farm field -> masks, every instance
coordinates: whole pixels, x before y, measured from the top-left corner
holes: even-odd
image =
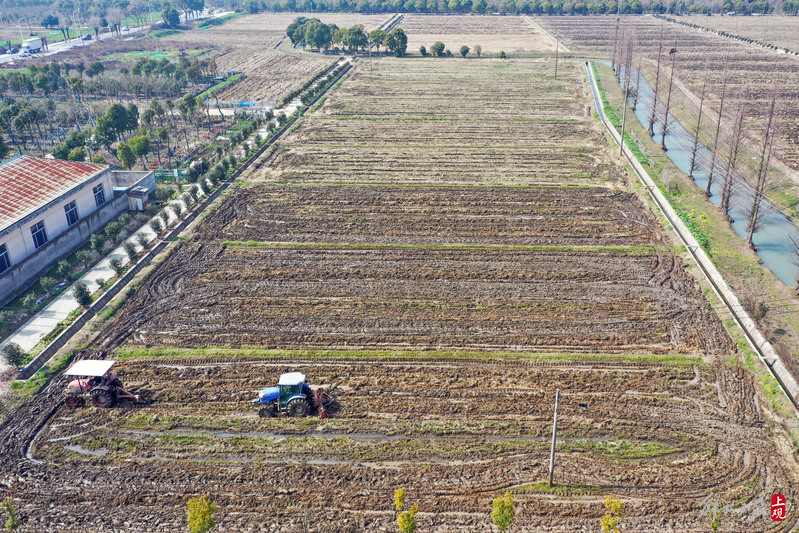
[[[304,52],[300,50],[293,51],[285,34],[286,27],[300,14],[290,13],[264,13],[233,19],[220,26],[211,26],[205,29],[197,29],[161,39],[162,46],[180,46],[184,42],[200,41],[216,48],[219,52],[214,56],[220,72],[232,71],[241,72],[246,76],[243,80],[218,94],[219,99],[225,101],[238,101],[242,100],[276,104],[281,97],[335,61],[338,56]],[[316,14],[326,23],[334,23],[344,27],[362,23],[367,31],[374,29],[386,20],[389,16],[369,15],[358,15]],[[285,40],[284,46],[277,47]]]
[[[448,360],[444,354],[415,354],[412,360],[370,353],[310,355],[299,352],[252,358],[230,349],[228,359],[132,359],[118,368],[134,388],[156,391],[150,409],[58,411],[33,444],[32,454],[51,462],[47,485],[31,486],[26,512],[45,511],[49,521],[32,522],[37,531],[55,531],[49,506],[57,505],[59,522],[84,513],[85,500],[125,506],[125,523],[158,532],[180,527],[186,495],[210,493],[222,509],[220,528],[235,531],[300,530],[303,519],[316,529],[392,531],[394,520],[392,490],[406,486],[409,499],[420,506],[419,527],[427,531],[490,531],[489,499],[506,488],[515,492],[518,530],[596,530],[607,493],[623,497],[633,518],[625,522],[632,530],[702,531],[699,502],[711,493],[746,502],[746,513],[755,511],[756,498],[776,485],[791,499],[791,473],[784,469],[752,397],[753,383],[745,371],[720,364],[711,366],[691,357],[651,362],[582,360],[579,356],[514,360],[473,353],[477,360]],[[335,388],[341,406],[328,420],[259,419],[249,403],[259,385],[275,383],[282,371],[306,372],[316,385]],[[560,449],[556,476],[562,491],[555,499],[540,485],[546,478],[552,400],[556,387],[561,389]],[[51,490],[51,486],[68,486],[76,477],[93,481],[76,491]],[[107,524],[109,519],[99,515],[93,524]],[[731,519],[731,528],[749,523]]]
[[[740,94],[747,106],[747,126],[750,139],[757,139],[767,99],[765,88],[776,82],[781,86],[781,117],[779,128],[779,159],[794,171],[799,171],[799,123],[794,118],[799,115],[799,61],[795,56],[779,55],[763,48],[649,17],[622,17],[622,26],[637,31],[640,52],[652,63],[646,67],[653,72],[650,79],[654,80],[654,66],[662,30],[666,44],[673,46],[676,40],[678,59],[675,71],[676,78],[696,95],[700,94],[705,68],[708,68],[708,101],[704,103],[717,111],[724,65],[727,65],[730,80],[726,93],[736,98]],[[573,52],[600,52],[608,56],[612,54],[615,31],[615,17],[604,16],[600,17],[537,17],[535,21],[551,33],[557,31],[564,42]]]
[[[602,134],[590,119],[584,94],[587,88],[576,81],[580,75],[578,64],[564,65],[564,76],[556,82],[548,76],[552,66],[546,63],[486,60],[467,62],[462,59],[406,59],[407,69],[398,70],[390,60],[375,61],[372,76],[362,70],[353,74],[353,83],[344,84],[318,114],[306,118],[303,128],[290,137],[258,179],[279,183],[384,183],[512,185],[554,184],[590,185],[623,179],[623,171],[615,167],[606,151],[600,148]]]
[[[475,45],[481,45],[483,54],[495,55],[500,51],[504,51],[508,54],[518,54],[533,52],[547,52],[554,49],[555,43],[532,24],[523,16],[512,16],[492,17],[468,15],[431,15],[405,14],[399,26],[408,35],[408,52],[414,54],[418,54],[420,46],[425,46],[428,51],[434,42],[441,41],[458,57],[461,46],[466,45],[471,49],[470,56],[475,56]]]
[[[14,486],[30,531],[92,530],[167,531],[185,528],[185,501],[202,494],[219,503],[218,529],[233,531],[391,531],[396,530],[393,490],[407,488],[409,503],[420,505],[419,531],[491,531],[490,500],[510,490],[517,504],[517,531],[597,531],[607,495],[620,497],[626,504],[625,531],[706,531],[703,507],[721,497],[736,511],[724,517],[728,531],[744,531],[777,491],[796,502],[799,471],[788,435],[751,373],[740,364],[737,348],[655,217],[632,189],[590,113],[583,63],[564,61],[557,83],[546,61],[382,59],[370,70],[365,60],[259,167],[242,174],[240,187],[224,197],[101,325],[82,355],[114,359],[127,388],[143,392],[151,403],[139,409],[65,408],[62,376],[24,403],[0,432],[2,482]],[[332,390],[337,400],[329,419],[259,418],[249,401],[288,370],[306,373],[312,386]],[[554,490],[545,486],[554,394],[561,389],[559,444]],[[760,531],[785,531],[798,520],[791,507],[786,527],[759,516]]]
[[[765,42],[792,50],[799,50],[799,17],[793,16],[743,17],[689,15],[680,17],[678,21],[694,24],[717,31],[722,31],[735,35],[758,41],[763,41],[765,35]]]

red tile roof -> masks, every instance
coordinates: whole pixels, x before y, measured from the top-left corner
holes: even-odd
[[[106,165],[58,160],[22,155],[0,164],[0,231],[6,228],[110,167]]]

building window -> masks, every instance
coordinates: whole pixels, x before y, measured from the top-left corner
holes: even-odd
[[[68,226],[72,226],[77,222],[79,218],[76,203],[77,202],[73,201],[64,206],[64,208],[66,215]]]
[[[41,221],[31,227],[31,231],[32,233],[35,246],[37,249],[47,243],[47,236],[43,221]]]
[[[11,264],[6,244],[2,244],[0,247],[0,274],[9,268],[10,268]]]
[[[103,184],[100,184],[93,188],[93,191],[96,203],[98,207],[102,206],[105,202],[105,196]]]

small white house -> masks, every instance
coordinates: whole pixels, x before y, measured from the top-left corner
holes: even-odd
[[[131,207],[127,192],[136,187],[136,195],[142,195],[142,187],[149,192],[155,188],[154,174],[150,172],[120,172],[107,165],[59,160],[21,155],[0,163],[0,304],[8,301],[59,260],[86,242],[91,234],[102,229],[103,225],[122,212]]]

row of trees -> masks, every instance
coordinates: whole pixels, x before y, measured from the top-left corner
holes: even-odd
[[[243,7],[245,11],[252,13],[263,11],[342,12],[377,13],[401,12],[405,13],[482,14],[498,13],[505,14],[575,15],[582,14],[638,14],[646,12],[642,3],[638,0],[623,0],[620,4],[613,0],[591,0],[585,1],[563,0],[504,0],[498,4],[490,3],[485,0],[288,0],[270,2],[266,0],[245,0]]]
[[[286,33],[293,44],[305,46],[315,50],[327,50],[335,45],[339,45],[351,52],[364,51],[372,44],[378,51],[383,46],[398,57],[403,56],[407,49],[407,37],[402,29],[396,28],[389,32],[379,29],[374,30],[367,34],[363,25],[356,25],[350,28],[340,28],[334,24],[324,24],[317,18],[309,19],[305,17],[297,17],[287,28]]]
[[[102,62],[92,62],[87,66],[83,63],[74,64],[53,62],[39,66],[31,65],[24,71],[12,71],[6,74],[0,74],[0,96],[26,96],[40,94],[46,97],[60,93],[62,98],[73,96],[79,100],[86,94],[104,96],[174,96],[184,93],[188,83],[207,83],[217,74],[217,65],[213,59],[200,59],[189,57],[179,57],[176,63],[166,59],[141,59],[136,61],[131,68],[124,67],[118,70],[107,70]],[[157,94],[141,94],[153,91]]]
[[[436,57],[452,57],[453,55],[451,51],[445,47],[444,42],[438,41],[431,45],[430,54]],[[467,45],[462,45],[459,51],[462,57],[466,57],[470,52],[471,50]],[[482,53],[482,48],[479,44],[474,46],[474,51],[477,57],[481,57]],[[428,51],[425,46],[420,46],[420,53],[423,57],[427,55]],[[502,57],[504,59],[504,52]]]
[[[741,91],[736,94],[730,94],[731,77],[726,59],[714,92],[719,97],[717,110],[710,110],[708,97],[711,92],[709,66],[705,66],[695,124],[691,133],[689,176],[695,179],[700,172],[706,177],[705,192],[708,197],[719,194],[719,207],[730,222],[734,196],[741,201],[747,216],[746,241],[751,247],[754,233],[762,228],[766,220],[766,194],[771,185],[770,170],[778,132],[781,89],[775,84],[768,90],[765,109],[758,109],[758,115],[762,116],[756,142],[747,140],[745,122],[751,112],[748,95]],[[661,149],[670,149],[669,142],[680,143],[680,139],[670,140],[675,120],[671,113],[675,69],[681,54],[681,45],[675,32],[673,40],[665,35],[665,22],[661,27],[655,64],[654,85],[650,91],[646,91],[641,70],[643,56],[638,49],[637,35],[634,28],[619,27],[618,20],[611,65],[620,83],[630,97],[629,103],[634,110],[640,105],[642,92],[650,92],[648,99],[648,134],[653,137],[659,132]],[[751,158],[745,156],[747,144],[753,146]],[[754,164],[748,164],[748,159],[754,160]],[[708,140],[708,148],[703,147]]]
[[[705,3],[682,0],[655,0],[645,5],[638,0],[583,0],[503,0],[497,3],[490,3],[484,0],[286,0],[269,2],[265,0],[245,0],[242,7],[246,12],[255,13],[262,11],[343,12],[377,13],[390,12],[425,13],[477,13],[560,15],[626,14],[652,13],[657,14],[725,13],[732,11],[744,15],[755,13],[773,13],[779,10],[786,14],[799,14],[799,1],[785,1],[780,5],[772,5],[765,0],[725,0],[722,4],[710,5]]]

